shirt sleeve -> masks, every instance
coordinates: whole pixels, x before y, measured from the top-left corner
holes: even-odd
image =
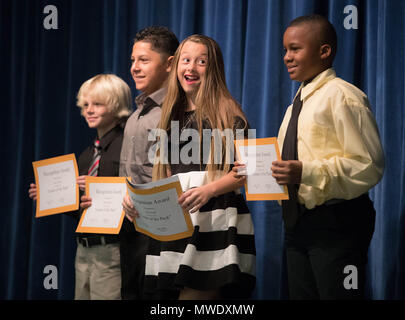
[[[339,151],[331,150],[332,156],[326,158],[307,161],[303,161],[302,183],[303,187],[302,194],[312,192],[316,194],[316,198],[306,207],[312,207],[331,199],[351,199],[361,195],[377,184],[383,175],[384,165],[384,156],[376,122],[366,99],[362,101],[348,97],[341,93],[332,98],[331,115],[333,119],[331,123],[332,128],[341,147]]]

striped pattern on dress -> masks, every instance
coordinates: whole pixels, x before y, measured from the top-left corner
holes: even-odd
[[[181,287],[189,287],[199,290],[210,290],[222,288],[224,297],[241,298],[249,297],[255,285],[255,249],[253,224],[249,210],[241,193],[230,192],[221,196],[213,198],[197,212],[191,215],[195,233],[189,238],[166,242],[161,242],[151,239],[146,261],[145,280],[145,298],[168,298],[158,291],[171,291],[174,298]],[[205,184],[207,180],[206,171],[178,174],[183,190]]]

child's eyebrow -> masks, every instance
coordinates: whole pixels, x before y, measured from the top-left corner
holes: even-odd
[[[189,54],[189,52],[183,52],[179,55],[181,56],[187,54]],[[198,56],[201,56],[199,57],[204,56],[208,56],[208,54],[206,53],[204,53]]]
[[[140,54],[142,55],[131,55],[131,59],[135,59],[136,56],[138,59],[141,58],[146,58],[149,56],[145,54]]]

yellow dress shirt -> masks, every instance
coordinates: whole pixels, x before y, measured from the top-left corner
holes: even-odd
[[[382,179],[384,168],[384,156],[376,121],[369,107],[369,102],[367,96],[355,86],[337,77],[334,70],[330,68],[324,71],[306,85],[301,84],[303,105],[299,116],[297,141],[298,159],[303,163],[302,178],[298,193],[299,201],[310,209],[332,199],[353,199],[365,193]],[[278,144],[282,147],[288,124],[291,116],[292,106],[290,105],[287,110],[278,134]]]

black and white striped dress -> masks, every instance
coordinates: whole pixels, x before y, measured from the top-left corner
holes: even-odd
[[[226,299],[249,298],[255,286],[255,270],[256,264],[254,230],[251,215],[242,194],[238,192],[231,192],[220,196],[213,198],[196,213],[191,214],[194,230],[193,235],[189,238],[166,242],[161,242],[150,238],[149,248],[146,259],[144,286],[145,299],[176,299],[182,286],[200,290],[220,290],[221,296]],[[171,166],[172,174],[178,175],[184,191],[207,183],[207,172],[200,169],[200,164],[181,164]],[[180,151],[187,141],[180,144]],[[192,122],[191,127],[197,125]]]

